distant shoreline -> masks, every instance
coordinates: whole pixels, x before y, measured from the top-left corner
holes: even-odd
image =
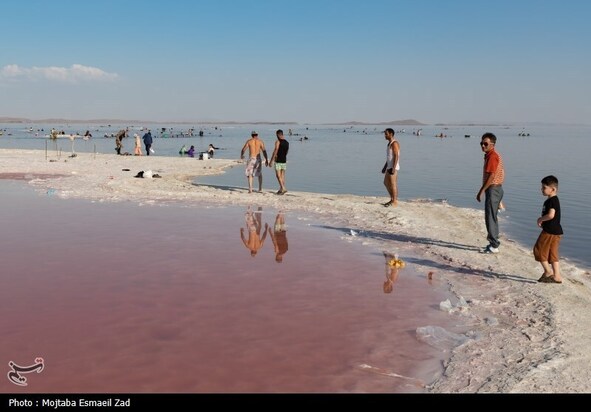
[[[197,124],[220,125],[290,125],[311,124],[313,123],[302,123],[291,121],[210,121],[205,120],[197,121],[164,121],[125,119],[70,119],[54,118],[36,119],[13,117],[0,117],[0,123],[31,124],[125,124],[129,125],[140,124]],[[353,126],[390,125],[426,126],[426,124],[413,119],[407,119],[405,120],[397,120],[385,122],[365,122],[355,121],[331,123],[319,123],[319,125]]]
[[[243,124],[262,125],[296,125],[300,123],[290,121],[285,122],[257,121],[249,121],[245,122],[235,121],[167,121],[145,120],[115,119],[61,119],[55,118],[39,119],[35,119],[11,117],[0,117],[0,123],[31,124],[126,124],[130,125],[139,124],[203,124],[226,125],[239,125]]]
[[[196,125],[275,125],[302,126],[310,125],[329,126],[419,126],[442,127],[515,127],[546,126],[550,125],[563,126],[590,126],[589,124],[575,123],[555,123],[533,122],[450,122],[424,123],[413,119],[409,119],[374,122],[356,121],[338,122],[321,122],[317,123],[288,121],[238,121],[232,120],[226,121],[206,120],[168,121],[121,119],[67,119],[55,118],[35,119],[5,116],[0,118],[0,124],[75,124],[126,125],[163,124],[183,125],[187,124]]]

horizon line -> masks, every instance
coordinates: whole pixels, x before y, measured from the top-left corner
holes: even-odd
[[[13,123],[17,124],[32,123],[41,123],[56,124],[60,123],[85,124],[125,124],[129,125],[142,124],[201,124],[224,125],[322,125],[331,126],[384,126],[388,125],[409,126],[439,126],[443,127],[450,126],[513,126],[517,124],[546,125],[559,125],[590,126],[591,124],[578,122],[571,123],[567,122],[530,121],[516,122],[467,121],[457,122],[440,122],[426,123],[411,119],[372,122],[355,120],[343,122],[311,122],[252,120],[248,121],[226,120],[183,120],[171,121],[126,119],[108,118],[86,119],[46,118],[35,119],[24,117],[20,117],[0,116],[0,123]]]

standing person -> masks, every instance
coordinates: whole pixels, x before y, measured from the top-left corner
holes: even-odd
[[[128,130],[127,128],[119,131],[115,137],[116,146],[115,150],[116,150],[118,155],[121,155],[121,151],[123,147],[122,144],[122,139],[127,136]]]
[[[135,133],[134,136],[135,142],[134,155],[137,156],[142,156],[141,146],[141,142],[139,134]]]
[[[562,279],[559,264],[559,245],[563,232],[560,221],[561,219],[561,212],[560,203],[557,195],[558,191],[558,180],[555,176],[551,175],[542,179],[541,184],[541,188],[542,194],[548,198],[543,205],[542,212],[542,216],[537,219],[537,224],[542,230],[533,249],[534,256],[536,261],[540,262],[544,270],[543,274],[538,280],[539,282],[552,283],[562,283]]]
[[[244,153],[248,147],[249,153],[249,158],[247,162],[245,173],[247,177],[249,188],[249,193],[252,193],[253,187],[253,177],[258,177],[259,183],[259,192],[262,192],[262,166],[261,151],[265,159],[265,166],[268,166],[268,156],[263,141],[258,138],[258,132],[252,131],[250,140],[248,139],[241,150],[240,159],[244,159]]]
[[[274,151],[271,157],[270,166],[275,162],[275,170],[277,179],[280,186],[279,191],[276,193],[279,195],[284,195],[287,191],[285,185],[286,158],[289,148],[289,143],[284,137],[284,132],[280,129],[276,131],[277,141],[275,142]]]
[[[288,251],[288,244],[286,232],[285,218],[282,212],[279,212],[276,217],[273,230],[272,232],[269,228],[268,232],[271,237],[274,247],[275,255],[275,259],[277,263],[281,263],[283,259],[283,255]]]
[[[395,131],[391,128],[387,128],[384,132],[385,139],[388,141],[386,153],[386,162],[381,172],[385,174],[384,179],[384,184],[390,196],[390,200],[382,205],[386,207],[396,207],[398,204],[398,193],[397,182],[398,172],[400,169],[399,163],[400,151],[400,147],[399,143],[395,138]]]
[[[482,137],[480,142],[481,148],[484,153],[483,182],[481,187],[476,196],[477,201],[480,202],[483,194],[485,195],[485,202],[484,206],[488,245],[483,251],[483,253],[499,253],[499,245],[500,247],[499,234],[498,217],[499,205],[503,197],[504,192],[502,187],[505,173],[502,159],[499,153],[495,149],[497,139],[495,135],[491,133],[485,133]]]
[[[150,129],[149,131],[148,129],[147,133],[144,134],[143,139],[144,144],[146,149],[147,156],[151,155],[150,154],[151,148],[153,141],[153,140]]]

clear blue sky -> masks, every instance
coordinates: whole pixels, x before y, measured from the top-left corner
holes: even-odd
[[[0,30],[0,116],[77,118],[119,118],[161,121],[198,120],[262,120],[307,122],[382,121],[411,118],[428,123],[472,121],[479,122],[543,122],[591,123],[591,2],[575,0],[355,0],[152,0],[3,0]]]

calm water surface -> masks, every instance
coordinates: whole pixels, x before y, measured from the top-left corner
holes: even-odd
[[[447,297],[443,283],[427,281],[428,262],[415,256],[406,244],[391,243],[392,250],[409,264],[394,277],[380,251],[342,239],[343,230],[293,214],[257,208],[204,208],[177,204],[142,206],[131,203],[101,204],[37,194],[23,182],[0,180],[3,202],[0,214],[3,224],[0,240],[1,278],[0,299],[2,303],[0,364],[30,365],[38,355],[46,360],[43,373],[27,375],[29,386],[23,389],[1,379],[0,392],[383,392],[414,392],[422,390],[413,382],[383,375],[391,372],[427,381],[440,372],[441,361],[448,354],[416,340],[415,329],[420,326],[439,325],[455,331],[457,320],[438,310],[438,303]],[[392,293],[383,293],[386,286],[392,287]]]

